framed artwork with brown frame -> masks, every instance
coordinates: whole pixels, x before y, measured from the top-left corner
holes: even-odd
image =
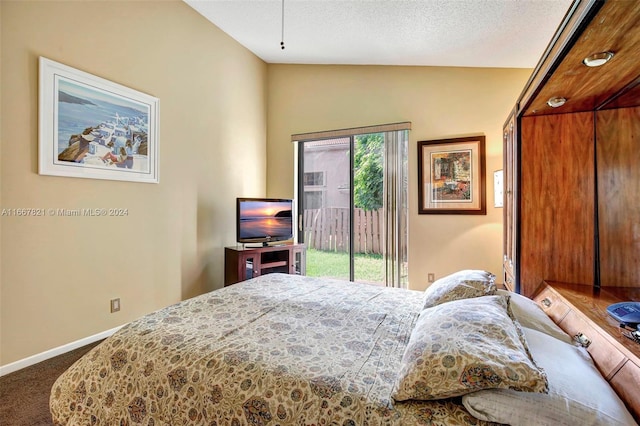
[[[418,141],[418,189],[419,214],[455,214],[486,215],[485,150],[485,135],[459,138],[424,141]]]

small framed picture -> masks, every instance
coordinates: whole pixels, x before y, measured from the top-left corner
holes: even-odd
[[[471,214],[482,215],[486,214],[485,162],[485,136],[480,136],[424,141],[418,141],[418,160],[419,214]]]
[[[494,171],[494,207],[499,208],[503,207],[504,198],[503,200],[504,195],[503,184],[503,170]]]
[[[159,182],[158,157],[158,132],[159,100],[154,97],[40,56],[39,73],[39,174],[45,175],[155,183]]]

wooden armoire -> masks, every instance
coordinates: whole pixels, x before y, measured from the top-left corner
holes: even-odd
[[[602,374],[640,423],[640,342],[635,342],[630,333],[634,326],[612,318],[606,310],[610,304],[627,301],[640,302],[640,0],[575,0],[524,88],[504,126],[504,283],[510,289],[534,299],[555,322],[587,349]]]

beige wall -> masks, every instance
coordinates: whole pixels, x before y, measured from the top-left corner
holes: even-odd
[[[489,190],[493,171],[501,168],[501,126],[530,72],[521,70],[406,67],[266,65],[180,1],[104,2],[0,1],[1,80],[0,85],[0,208],[80,208],[117,207],[129,209],[126,218],[0,217],[0,366],[118,326],[149,312],[221,285],[223,272],[223,247],[235,241],[234,204],[236,196],[293,196],[293,150],[290,134],[409,120],[413,123],[410,142],[410,280],[412,288],[425,289],[428,271],[440,276],[462,267],[485,268],[500,274],[502,209],[494,209],[490,190],[487,216],[430,216],[417,214],[416,141],[484,133],[487,138]],[[38,85],[38,56],[49,58],[160,98],[160,181],[159,185],[43,176],[37,175]],[[122,312],[109,314],[109,299],[121,297]]]
[[[268,90],[267,193],[271,196],[293,196],[293,148],[290,138],[291,134],[406,121],[412,121],[409,148],[409,190],[410,194],[409,217],[409,280],[411,288],[421,290],[427,287],[427,273],[434,272],[437,278],[463,268],[482,268],[494,272],[501,283],[502,235],[502,209],[493,208],[493,171],[502,169],[502,126],[532,70],[410,67],[269,65],[268,69]],[[487,216],[418,215],[417,188],[417,141],[465,136],[484,133],[487,144]]]
[[[1,208],[127,208],[128,217],[1,217],[1,261],[0,366],[121,325],[144,314],[221,285],[223,277],[223,247],[235,241],[235,196],[264,196],[266,169],[266,65],[181,1],[80,1],[1,1],[1,16],[1,192]],[[150,184],[44,176],[37,175],[38,129],[38,59],[40,55],[160,98],[160,184]],[[110,314],[109,299],[121,297],[122,311]]]

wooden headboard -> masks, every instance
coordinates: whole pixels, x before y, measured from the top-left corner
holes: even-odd
[[[556,298],[551,307],[542,307],[570,334],[581,332],[594,336],[589,351],[603,374],[640,421],[640,345],[623,338],[618,327],[606,313],[606,306],[614,301],[631,300],[640,301],[640,90],[640,1],[616,0],[574,0],[561,24],[524,88],[504,126],[504,281],[511,289],[540,301]],[[585,65],[585,59],[595,54],[611,57],[609,61],[596,68]],[[554,107],[548,104],[552,97],[565,103]]]

